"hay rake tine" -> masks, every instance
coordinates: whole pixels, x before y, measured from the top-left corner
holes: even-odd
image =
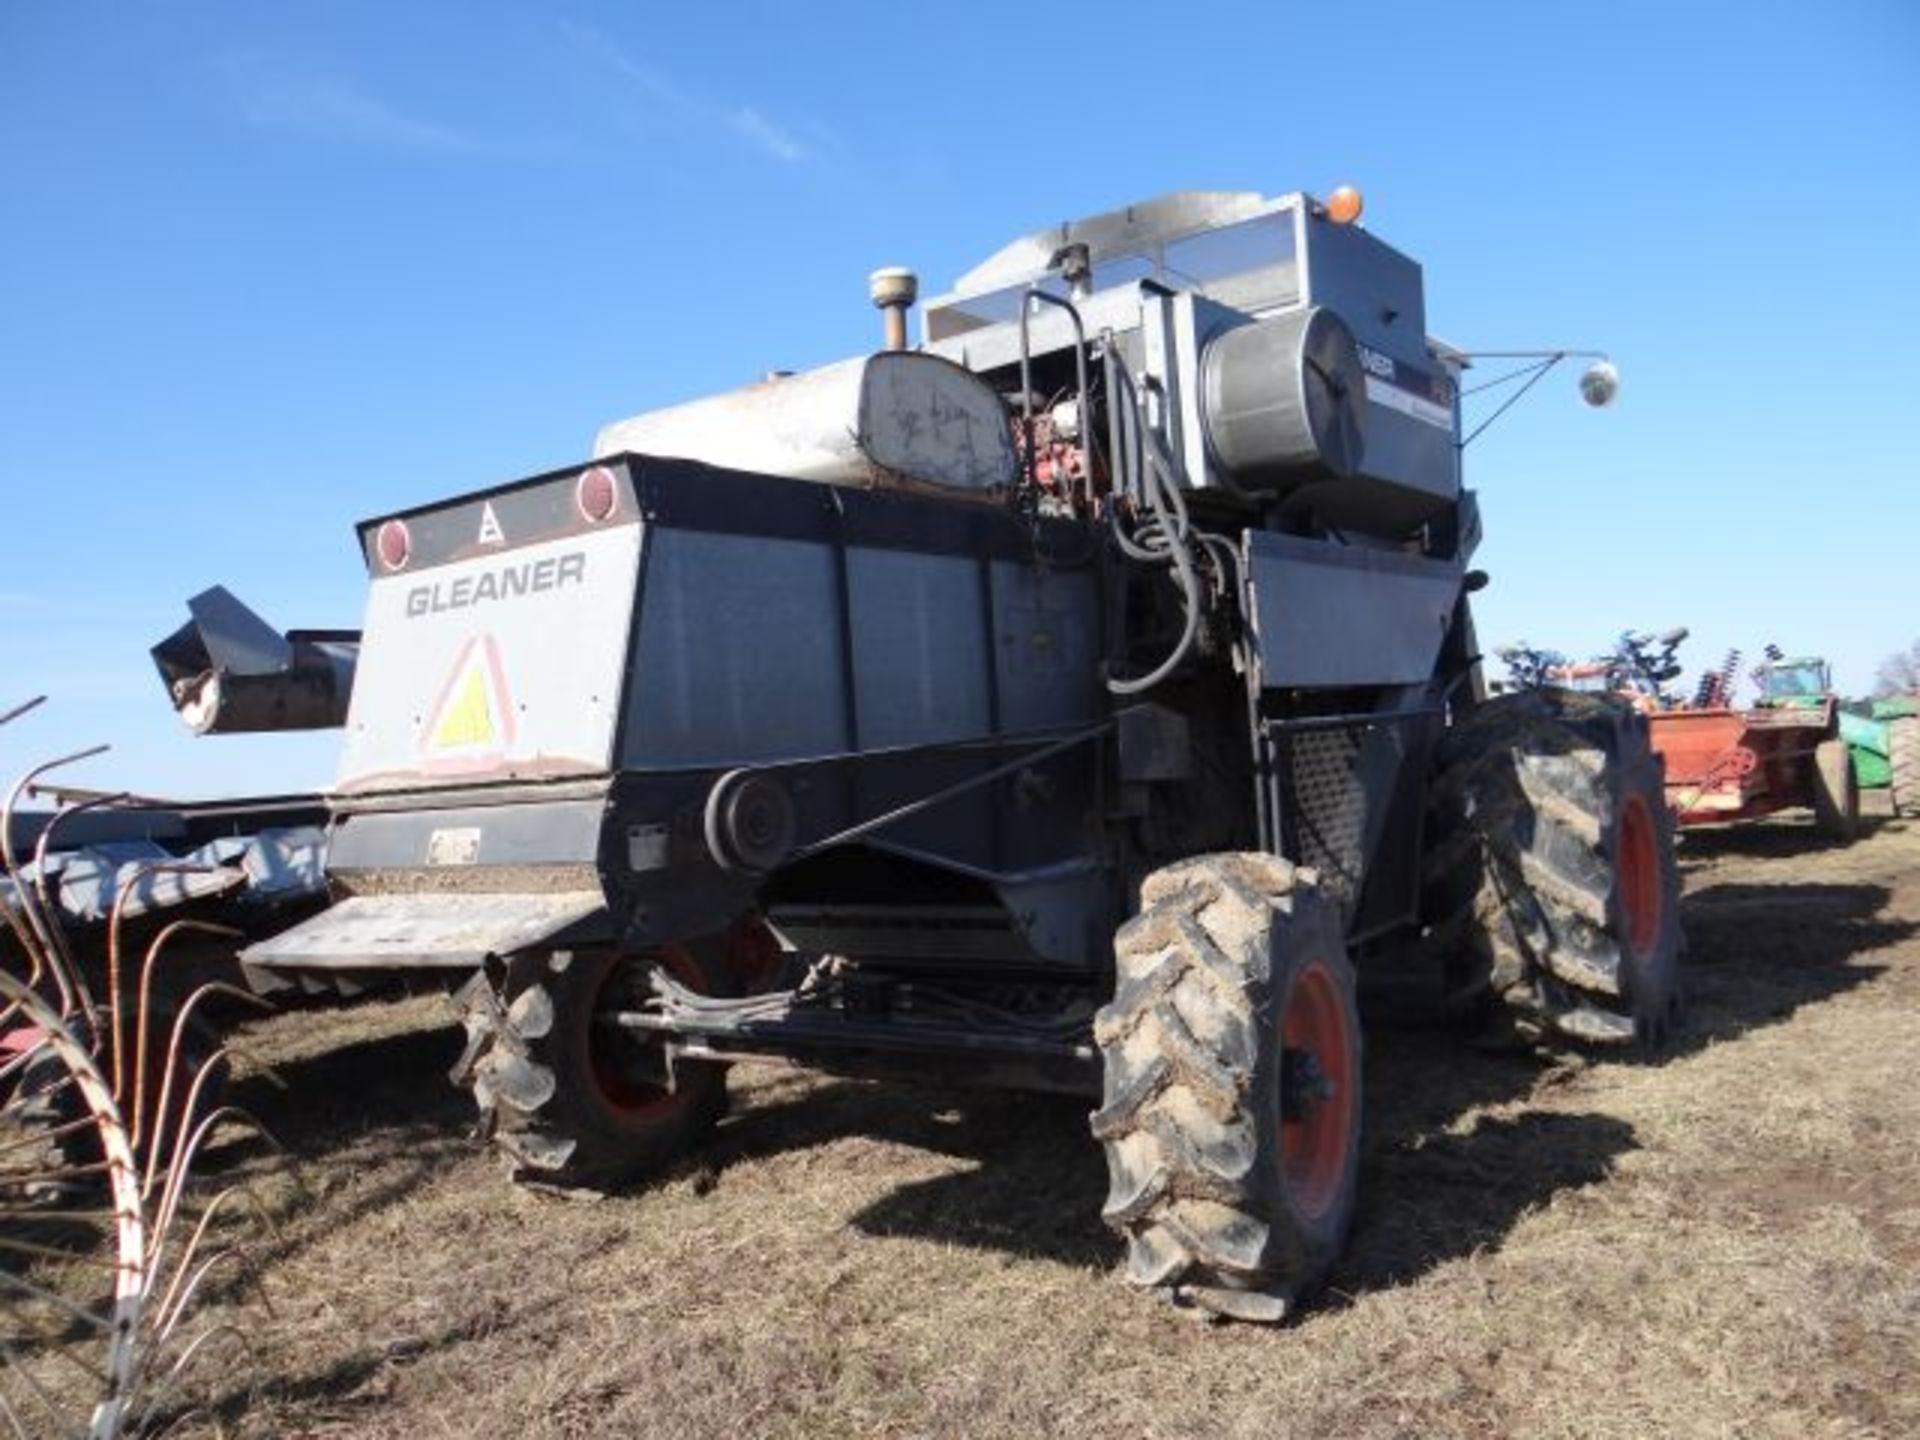
[[[95,1168],[105,1171],[114,1212],[114,1281],[111,1304],[105,1318],[0,1268],[0,1284],[44,1302],[105,1334],[107,1342],[103,1397],[95,1407],[88,1433],[105,1438],[117,1434],[133,1368],[147,1272],[147,1231],[138,1190],[138,1170],[109,1089],[94,1060],[43,998],[23,987],[18,979],[0,970],[0,994],[19,1001],[27,1016],[45,1032],[44,1041],[78,1080],[91,1113],[99,1119],[97,1129],[105,1158],[98,1167],[68,1167],[63,1176]]]
[[[154,1254],[156,1263],[177,1212],[185,1178],[194,1157],[210,1132],[219,1122],[245,1124],[277,1151],[284,1154],[284,1149],[262,1123],[249,1112],[238,1106],[221,1106],[203,1119],[170,1161],[154,1232],[156,1239]]]
[[[0,1251],[6,1251],[49,1259],[65,1263],[86,1264],[90,1258],[73,1250],[22,1239],[0,1234]],[[119,1262],[115,1261],[105,1268],[119,1269]]]
[[[204,1330],[184,1347],[183,1351],[168,1368],[154,1392],[145,1399],[141,1414],[143,1420],[157,1408],[161,1400],[177,1388],[178,1379],[192,1363],[202,1348],[213,1339],[225,1336],[236,1340],[243,1352],[252,1358],[253,1348],[246,1334],[230,1322],[224,1322]]]
[[[7,1270],[0,1268],[0,1282],[31,1298],[67,1315],[72,1320],[110,1334],[116,1329],[116,1321],[103,1317],[60,1294],[29,1282]],[[116,1262],[115,1271],[124,1270],[124,1266]]]
[[[34,882],[40,909],[49,918],[51,935],[60,959],[75,978],[89,1021],[89,1028],[97,1044],[97,1029],[93,1028],[91,996],[84,989],[84,978],[77,958],[70,947],[65,925],[59,923],[57,894],[50,885],[47,858],[52,840],[59,829],[69,818],[86,810],[116,803],[126,797],[123,791],[120,795],[96,797],[57,809],[42,828],[34,849]]]
[[[73,1354],[68,1347],[54,1343],[50,1348],[91,1380],[97,1383],[102,1378],[100,1373]],[[36,1384],[16,1351],[4,1341],[0,1339],[0,1355],[18,1368],[18,1372],[44,1399],[46,1391]]]
[[[167,1342],[205,1278],[214,1268],[224,1262],[247,1259],[247,1252],[238,1246],[214,1252],[195,1269],[172,1307],[162,1306],[154,1318],[156,1348]],[[255,1293],[259,1295],[271,1314],[271,1307],[255,1270],[243,1270],[243,1278],[253,1279]]]
[[[161,1314],[169,1312],[214,1216],[228,1199],[238,1196],[246,1198],[271,1239],[278,1239],[278,1231],[257,1195],[245,1184],[222,1189],[203,1210],[176,1266],[173,1278],[161,1301]],[[154,1270],[158,1273],[160,1247],[156,1247]],[[264,1301],[266,1297],[263,1286],[260,1292]]]
[[[245,873],[220,865],[164,860],[113,867],[103,977],[68,927],[57,860],[71,816],[127,803],[128,793],[57,792],[58,805],[29,846],[16,842],[13,822],[21,801],[48,772],[105,753],[98,745],[34,766],[0,797],[0,871],[11,884],[0,910],[0,938],[11,932],[21,951],[0,969],[0,1023],[12,1043],[0,1058],[0,1080],[27,1131],[0,1137],[0,1258],[0,1320],[0,1437],[77,1433],[104,1440],[139,1432],[143,1420],[178,1432],[182,1415],[167,1413],[189,1368],[225,1338],[252,1352],[244,1329],[216,1323],[189,1338],[189,1318],[210,1292],[273,1313],[250,1243],[254,1220],[271,1236],[277,1229],[262,1197],[244,1182],[218,1191],[180,1236],[192,1166],[221,1126],[231,1123],[252,1131],[283,1157],[286,1151],[255,1115],[235,1105],[200,1116],[214,1074],[248,1052],[226,1043],[197,1068],[187,1062],[189,1028],[214,997],[228,997],[268,1013],[276,1007],[237,985],[215,980],[199,986],[175,1008],[154,970],[186,934],[236,942],[244,932],[209,920],[174,919],[145,944],[136,976],[126,945],[142,888],[156,874],[220,875],[225,880],[166,892],[161,903],[213,897],[246,883]],[[214,1225],[243,1207],[242,1232],[226,1226],[216,1249]],[[94,1160],[73,1145],[91,1129],[99,1138]],[[38,698],[0,714],[0,726],[42,704]],[[36,1233],[42,1222],[86,1225],[84,1231]],[[171,1022],[164,1036],[154,1031],[164,1002]],[[275,1087],[286,1083],[272,1068],[253,1062]],[[57,1060],[42,1083],[37,1061],[45,1055]],[[68,1369],[87,1382],[81,1393],[63,1375]],[[30,1343],[8,1342],[16,1325]],[[110,1289],[93,1277],[110,1270]]]
[[[110,1004],[112,1079],[115,1100],[123,1104],[126,1098],[125,1037],[123,1018],[123,986],[120,942],[125,908],[135,886],[156,874],[205,869],[176,862],[147,862],[137,865],[117,883],[107,929],[107,957],[109,998]],[[140,1005],[142,1019],[146,1002],[143,977]]]
[[[70,1177],[110,1173],[111,1165],[106,1160],[87,1164],[67,1165],[55,1170],[48,1170],[8,1176],[9,1186],[22,1187],[37,1183],[62,1180]]]
[[[222,1047],[199,1066],[190,1085],[181,1113],[181,1133],[186,1133],[193,1120],[205,1082],[221,1061],[233,1056],[253,1058],[245,1048],[231,1044]],[[169,1092],[163,1087],[161,1110],[148,1158],[148,1164],[142,1187],[143,1198],[150,1194],[155,1177],[155,1170],[165,1137],[169,1112],[166,1102]],[[270,1068],[254,1060],[262,1076],[283,1092],[287,1088],[284,1080]]]
[[[227,994],[271,1013],[274,1007],[263,999],[227,982],[213,981],[198,987],[181,1006],[176,1015],[168,1047],[166,1068],[163,1074],[155,1136],[149,1146],[148,1163],[142,1189],[142,1196],[149,1194],[162,1148],[161,1141],[165,1133],[178,1057],[188,1023],[195,1007],[203,998],[215,994]],[[204,1063],[196,1073],[193,1088],[197,1092],[207,1067]],[[136,1106],[135,1144],[138,1143],[139,1106]],[[199,922],[178,922],[182,924],[195,924]],[[183,1117],[182,1133],[186,1123]]]
[[[111,746],[98,745],[51,760],[29,770],[17,780],[0,810],[0,858],[14,887],[17,903],[37,935],[49,959],[57,961],[60,951],[59,943],[49,937],[49,918],[40,912],[36,891],[22,881],[13,843],[13,819],[19,799],[29,785],[48,772],[106,753]],[[56,963],[53,968],[56,981],[62,992],[61,1019],[70,1014],[76,1001],[71,983],[79,980],[78,974],[68,975],[64,967]]]
[[[8,900],[0,904],[0,913],[28,961],[28,972],[24,979],[29,988],[37,989],[47,968],[42,949],[16,900]],[[10,1001],[0,1017],[10,1023],[19,1009],[17,1002]]]
[[[52,1209],[37,1206],[23,1207],[0,1206],[0,1220],[15,1219],[39,1220],[86,1221],[110,1220],[114,1218],[114,1212],[110,1210]]]
[[[25,924],[13,901],[0,902],[0,917],[4,917],[8,928],[13,934],[27,959],[29,970],[24,980],[31,987],[38,987],[44,967],[40,950],[30,930]],[[11,1021],[17,1007],[10,1002],[0,1014],[0,1021]]]
[[[168,942],[177,934],[188,931],[215,935],[230,939],[242,937],[242,932],[232,927],[194,920],[177,920],[168,924],[155,936],[144,956],[140,975],[136,1017],[136,1050],[133,1082],[131,1140],[136,1147],[140,1144],[143,1132],[148,1029],[151,1016],[151,980],[154,963]],[[189,998],[177,1015],[166,1054],[159,1108],[164,1115],[171,1091],[172,1080],[187,1017],[194,1003],[212,987],[204,985]],[[246,995],[236,987],[229,987],[235,994]]]
[[[9,1078],[18,1070],[25,1069],[34,1057],[34,1051],[30,1049],[21,1052],[0,1065],[0,1081]],[[0,1011],[0,1028],[11,1022],[17,1012],[17,1007],[9,1005],[4,1011]],[[71,1082],[61,1082],[63,1086]],[[30,978],[26,983],[32,983]]]

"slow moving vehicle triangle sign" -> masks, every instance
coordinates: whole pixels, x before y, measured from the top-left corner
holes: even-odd
[[[501,757],[515,737],[515,715],[497,642],[491,634],[471,637],[459,651],[422,732],[422,748],[429,768],[482,768]]]

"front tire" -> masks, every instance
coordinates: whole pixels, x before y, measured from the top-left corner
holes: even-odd
[[[1450,999],[1465,1014],[1494,1001],[1526,1040],[1558,1036],[1604,1044],[1662,1045],[1679,1002],[1680,888],[1661,759],[1652,748],[1647,717],[1606,698],[1549,689],[1495,697],[1454,724],[1439,747],[1431,792],[1425,892],[1431,939],[1445,952]]]
[[[1264,853],[1200,856],[1152,873],[1142,885],[1142,911],[1116,934],[1116,994],[1095,1020],[1105,1068],[1103,1104],[1090,1123],[1106,1150],[1111,1182],[1103,1217],[1127,1242],[1124,1274],[1130,1283],[1222,1317],[1272,1323],[1319,1285],[1345,1244],[1357,1188],[1361,1111],[1361,1040],[1353,977],[1336,908],[1318,889],[1312,873]]]

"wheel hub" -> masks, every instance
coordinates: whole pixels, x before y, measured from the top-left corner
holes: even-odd
[[[1324,1070],[1317,1054],[1307,1050],[1289,1050],[1284,1053],[1282,1063],[1282,1117],[1289,1122],[1306,1122],[1312,1120],[1324,1104],[1334,1099],[1337,1093],[1337,1084]]]
[[[1283,1016],[1280,1073],[1280,1153],[1293,1205],[1302,1216],[1316,1220],[1332,1210],[1348,1172],[1358,1119],[1356,1111],[1358,1044],[1348,1004],[1330,967],[1317,959],[1306,964],[1291,986]]]

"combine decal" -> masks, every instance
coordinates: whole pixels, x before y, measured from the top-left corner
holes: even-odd
[[[1369,400],[1429,425],[1452,432],[1454,425],[1454,386],[1447,377],[1426,371],[1361,344],[1358,348],[1362,366],[1367,373],[1367,395]]]
[[[522,562],[444,580],[438,579],[409,588],[406,599],[406,616],[413,618],[461,609],[496,600],[509,599],[585,583],[586,553],[582,550],[567,554]]]
[[[515,714],[497,642],[490,634],[471,638],[460,651],[423,732],[423,753],[429,769],[463,769],[493,764],[515,739]]]
[[[417,544],[407,570],[377,574],[371,584],[337,787],[348,792],[404,787],[457,777],[538,778],[598,773],[609,766],[619,717],[643,534],[638,523],[612,523],[524,540],[575,514],[573,474],[518,492],[504,492],[445,513],[421,512],[408,517]],[[489,510],[506,541],[501,548],[473,546]]]
[[[477,540],[479,544],[499,546],[506,544],[506,536],[500,525],[492,505],[490,501],[483,503],[481,518]]]

